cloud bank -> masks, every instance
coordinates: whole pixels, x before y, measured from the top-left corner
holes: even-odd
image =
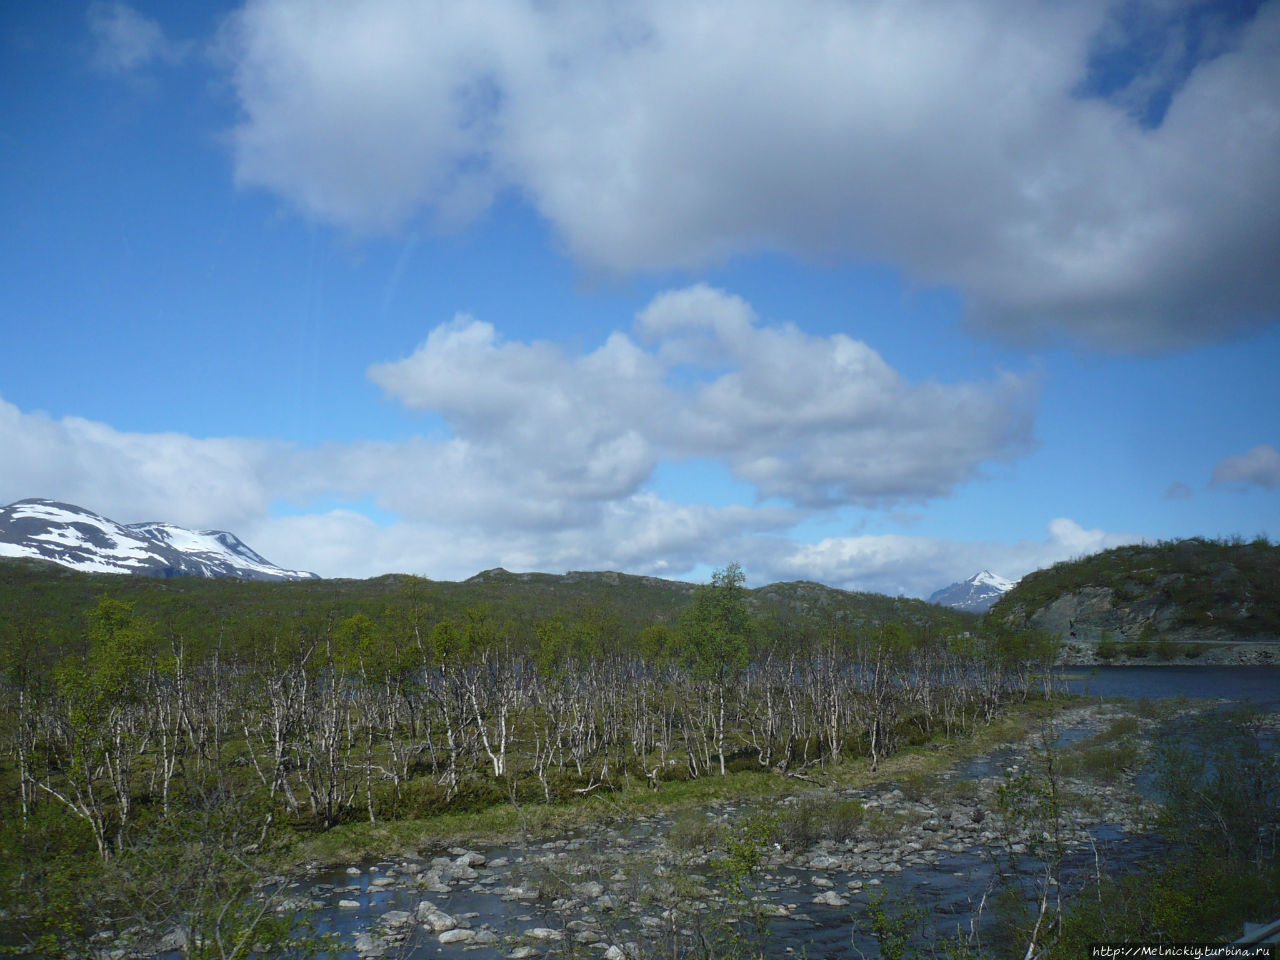
[[[481,0],[465,4],[375,0],[320,6],[298,0],[254,0],[227,23],[222,40],[243,117],[231,134],[237,180],[275,192],[307,216],[361,232],[392,230],[422,215],[452,220],[474,216],[504,189],[517,192],[543,214],[584,269],[612,273],[696,267],[754,250],[778,250],[819,259],[890,261],[915,281],[959,288],[976,326],[1002,338],[1060,338],[1114,352],[1160,350],[1231,336],[1274,322],[1280,312],[1280,180],[1280,7],[1269,3],[1231,29],[1202,20],[1196,58],[1160,3],[1123,5],[1165,18],[1142,44],[1121,34],[1121,5],[921,0],[848,4],[822,0],[638,0],[592,5]],[[1095,64],[1119,42],[1154,49],[1116,91],[1102,91]]]
[[[672,576],[733,559],[745,561],[755,577],[800,576],[846,586],[927,592],[947,563],[968,565],[973,554],[924,538],[848,538],[805,547],[790,532],[802,520],[848,504],[876,508],[935,499],[980,476],[985,464],[1014,459],[1030,448],[1038,383],[1009,373],[982,383],[908,382],[867,345],[840,334],[817,338],[792,325],[768,326],[743,299],[701,284],[660,294],[637,316],[632,332],[616,331],[593,351],[575,353],[554,342],[508,342],[486,322],[463,315],[436,328],[410,356],[371,367],[368,376],[403,404],[440,415],[449,429],[444,437],[299,446],[268,439],[130,433],[77,417],[56,419],[0,401],[0,448],[11,453],[0,467],[0,502],[38,495],[73,502],[125,522],[156,519],[235,531],[274,562],[333,575],[366,576],[397,570],[455,579],[489,566],[550,570],[605,568]],[[649,485],[657,464],[694,458],[716,461],[757,492],[753,504],[696,505],[658,496]],[[1009,554],[1021,564],[1072,548],[1072,527],[1043,546]],[[373,503],[396,520],[383,524],[341,504]]]
[[[417,352],[402,361],[371,367],[369,377],[408,406],[436,411],[481,454],[493,450],[492,471],[517,462],[527,488],[541,496],[614,497],[634,492],[662,458],[710,457],[724,461],[735,476],[753,485],[761,499],[779,498],[802,507],[819,508],[847,504],[875,507],[936,498],[977,475],[983,462],[1011,459],[1031,449],[1036,383],[1009,373],[988,384],[909,384],[870,347],[847,336],[813,337],[793,326],[764,327],[744,300],[703,284],[658,295],[637,317],[637,332],[646,349],[624,333],[615,333],[593,353],[573,358],[551,343],[503,343],[492,326],[465,316],[433,331]]]

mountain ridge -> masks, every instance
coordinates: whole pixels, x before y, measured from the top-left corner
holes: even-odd
[[[1015,586],[1016,582],[996,575],[985,569],[965,580],[956,582],[935,592],[927,598],[927,602],[973,613],[984,613],[1006,593]]]
[[[270,563],[231,532],[215,530],[192,530],[160,520],[124,525],[79,506],[44,498],[28,498],[0,507],[0,556],[48,561],[82,572],[167,577],[185,576],[274,581],[318,579],[315,573],[285,569]]]

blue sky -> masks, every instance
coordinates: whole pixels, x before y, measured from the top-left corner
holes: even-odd
[[[123,522],[155,519],[232,530],[274,562],[339,577],[403,571],[452,580],[491,566],[552,571],[606,568],[696,579],[735,559],[755,582],[799,578],[918,596],[987,567],[1006,576],[1122,542],[1196,535],[1280,537],[1280,6],[1272,2],[884,3],[629,0],[617,4],[260,0],[239,4],[8,4],[0,15],[0,290],[0,503],[37,495],[71,501]]]

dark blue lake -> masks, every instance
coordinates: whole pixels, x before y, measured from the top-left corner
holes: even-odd
[[[1270,711],[1280,709],[1280,666],[1130,666],[1064,667],[1058,672],[1066,679],[1069,692],[1086,696],[1164,699],[1176,697],[1224,699],[1249,703],[1258,708]]]

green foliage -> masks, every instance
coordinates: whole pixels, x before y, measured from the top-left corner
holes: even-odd
[[[1165,737],[1155,750],[1157,783],[1164,802],[1156,825],[1170,842],[1201,855],[1259,867],[1275,861],[1280,840],[1280,757],[1263,743],[1261,718],[1246,710],[1232,710],[1213,716]]]
[[[822,796],[803,798],[791,807],[781,807],[776,814],[774,842],[788,850],[802,850],[821,840],[829,840],[840,843],[851,840],[859,836],[867,819],[867,810],[856,800]]]
[[[1007,667],[1028,662],[1046,666],[1052,664],[1058,654],[1059,640],[1044,631],[1014,628],[1003,622],[995,619],[984,621],[981,633],[983,655],[990,662],[998,666]]]
[[[746,931],[735,925],[728,935],[729,955],[765,957],[770,920],[760,897],[760,869],[765,857],[765,850],[778,829],[772,815],[757,813],[745,818],[729,836],[717,865],[724,882],[723,888],[731,913]]]
[[[153,640],[149,627],[133,615],[133,605],[104,597],[88,615],[88,653],[84,658],[72,654],[60,663],[55,674],[58,691],[72,703],[72,720],[81,725],[98,724],[110,709],[136,702],[142,696]]]
[[[724,840],[724,828],[718,823],[710,818],[701,809],[682,810],[675,818],[667,836],[668,844],[677,851],[692,853],[704,852],[719,846]]]
[[[85,822],[64,817],[53,805],[41,805],[25,820],[16,816],[0,818],[0,898],[12,915],[0,924],[0,944],[13,943],[37,955],[55,956],[62,944],[83,942],[91,931],[91,918],[85,911],[86,893],[102,889],[103,862],[97,854],[93,834]]]
[[[66,945],[100,930],[184,922],[240,943],[264,937],[283,952],[301,933],[252,896],[264,862],[327,831],[376,839],[397,818],[499,814],[538,801],[588,804],[646,783],[675,796],[717,796],[673,780],[719,772],[751,769],[762,793],[779,792],[774,767],[817,764],[835,742],[852,754],[865,748],[874,722],[883,756],[933,734],[927,710],[953,709],[948,729],[962,728],[1006,699],[1035,642],[1012,632],[995,644],[1002,670],[991,677],[983,660],[958,660],[948,629],[973,622],[899,599],[866,597],[802,583],[748,591],[740,566],[730,564],[702,588],[613,575],[530,576],[491,572],[464,584],[433,584],[412,578],[284,584],[112,580],[110,597],[99,579],[0,564],[0,596],[16,598],[21,614],[0,622],[0,664],[8,697],[0,698],[0,820],[17,855],[0,864],[0,901],[20,904],[18,942]],[[756,831],[730,838],[716,829],[678,826],[674,842],[713,848],[745,923],[761,934],[754,894],[762,842],[791,828],[836,840],[896,834],[900,822],[844,801],[806,810],[801,827],[761,819]],[[905,693],[921,677],[950,694],[922,707]],[[829,734],[819,728],[818,694],[852,707],[828,715]],[[866,690],[868,664],[879,678],[874,700]],[[491,745],[509,761],[500,771]]]
[[[747,603],[744,574],[740,566],[735,563],[714,573],[711,584],[695,591],[692,602],[681,615],[677,625],[681,659],[692,671],[696,681],[725,683],[743,669],[748,662],[750,637],[757,627]]]
[[[889,892],[882,890],[874,890],[869,894],[864,921],[879,948],[882,960],[900,960],[919,955],[913,943],[923,938],[928,915],[927,911],[910,898],[894,902],[889,899]]]
[[[1239,936],[1244,921],[1280,916],[1280,873],[1274,866],[1264,871],[1247,870],[1210,859],[1197,862],[1165,859],[1138,872],[1104,879],[1075,897],[1062,923],[1059,939],[1048,956],[1065,960],[1087,955],[1089,944],[1110,941],[1139,942],[1180,942],[1226,941]]]

